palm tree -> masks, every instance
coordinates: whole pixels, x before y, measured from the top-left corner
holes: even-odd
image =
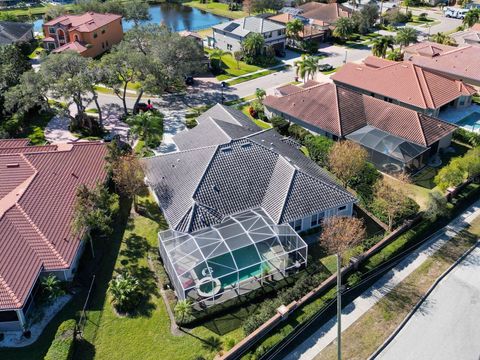
[[[293,20],[289,21],[286,25],[286,35],[294,40],[299,40],[299,34],[303,29],[304,25],[303,25],[302,21],[297,18]]]
[[[463,20],[463,24],[469,27],[471,27],[475,24],[480,22],[480,9],[478,8],[473,8],[475,9],[470,9],[466,14]]]
[[[255,92],[255,94],[259,102],[262,102],[266,95],[266,91],[264,89],[258,88],[257,88]]]
[[[174,310],[177,317],[179,317],[179,322],[180,324],[184,323],[184,321],[190,318],[192,314],[192,303],[188,300],[179,300],[175,306]]]
[[[335,28],[333,32],[333,35],[342,39],[345,40],[351,35],[353,34],[354,30],[354,26],[353,21],[349,18],[343,17],[338,19],[335,25]]]
[[[441,32],[435,34],[433,34],[430,39],[432,41],[440,44],[447,45],[456,45],[456,42],[449,36]]]
[[[388,48],[389,49],[393,50],[394,48],[395,39],[391,36],[382,36],[374,39],[373,42],[372,51],[373,55],[378,57],[385,58],[387,53]]]
[[[127,272],[123,274],[120,274],[110,281],[109,285],[108,290],[112,298],[111,302],[112,302],[118,311],[122,312],[127,312],[133,309],[136,304],[138,297],[140,286],[138,279],[129,273]]]
[[[217,59],[219,63],[219,68],[222,69],[222,65],[223,63],[222,59],[224,55],[228,54],[227,52],[222,50],[223,49],[214,49],[210,54],[209,56],[210,60],[215,59]]]
[[[398,31],[396,37],[396,43],[400,45],[400,49],[418,41],[417,36],[419,35],[418,34],[417,30],[411,27],[405,27],[399,30]]]
[[[296,75],[301,77],[305,81],[310,77],[313,79],[315,75],[318,70],[319,57],[302,54],[301,60],[295,62],[296,70]]]
[[[158,112],[145,112],[129,117],[126,122],[130,125],[132,134],[137,135],[140,139],[144,140],[146,148],[154,148],[159,146],[161,142],[162,138],[163,130],[163,115]]]
[[[61,282],[55,275],[51,274],[46,277],[42,278],[41,282],[41,286],[42,292],[46,298],[49,303],[66,292],[61,288]]]
[[[250,58],[254,58],[256,56],[260,54],[265,44],[265,40],[263,36],[259,33],[251,33],[243,40],[242,45],[242,49],[244,53],[244,55]]]

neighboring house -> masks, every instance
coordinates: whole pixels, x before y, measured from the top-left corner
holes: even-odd
[[[336,3],[328,3],[328,4],[313,2],[308,2],[300,6],[297,8],[302,9],[300,15],[308,19],[318,20],[333,26],[339,18],[352,16],[353,10],[346,7],[340,4]]]
[[[468,45],[480,46],[480,26],[476,27],[475,26],[467,30],[461,31],[454,33],[450,36],[457,44],[461,46]],[[476,25],[480,25],[480,24],[476,24]]]
[[[213,46],[228,52],[233,52],[241,50],[242,43],[249,34],[256,33],[261,34],[265,40],[265,46],[272,46],[279,55],[284,52],[286,39],[285,30],[285,26],[261,17],[248,16],[244,18],[235,20],[228,22],[219,24],[212,27],[213,31],[213,36],[210,42],[213,42]]]
[[[184,31],[179,32],[179,35],[183,37],[191,38],[203,48],[204,46],[203,40],[202,36],[198,33],[193,31],[184,30]]]
[[[479,64],[480,54],[480,46],[471,45],[456,47],[447,47],[443,44],[444,50],[431,53],[427,50],[430,45],[421,43],[405,48],[405,60],[421,67],[477,87],[480,87],[480,68]]]
[[[364,146],[368,151],[372,162],[382,171],[390,173],[397,173],[402,171],[415,172],[425,166],[430,158],[440,150],[450,146],[451,138],[456,126],[401,106],[397,105],[330,83],[318,83],[310,82],[308,87],[300,88],[295,92],[290,84],[286,95],[280,96],[267,96],[263,103],[268,117],[278,115],[305,128],[313,133],[324,135],[335,140],[347,138]],[[282,89],[276,93],[283,93]]]
[[[289,270],[295,270],[306,263],[306,246],[296,233],[320,226],[323,219],[335,215],[351,216],[356,199],[336,182],[328,173],[302,154],[297,144],[279,135],[274,129],[262,130],[240,111],[221,105],[216,105],[198,118],[198,124],[196,128],[174,136],[174,140],[181,151],[147,158],[142,160],[148,185],[152,191],[171,229],[159,235],[161,253],[180,299],[190,298],[194,301],[218,301],[218,296],[226,298],[239,295],[238,289],[244,292],[252,290],[252,283],[257,283],[265,263],[276,274],[286,274]],[[245,289],[239,286],[244,280],[249,284]],[[209,288],[213,291],[202,291],[202,286]]]
[[[72,217],[77,187],[82,184],[92,187],[97,183],[105,181],[106,176],[105,167],[106,146],[99,142],[82,142],[71,144],[36,146],[28,146],[29,139],[16,139],[12,140],[0,140],[0,331],[20,331],[27,326],[26,317],[34,300],[42,276],[53,274],[63,281],[72,280],[85,243],[83,237],[72,232]]]
[[[286,26],[287,23],[295,19],[299,19],[304,25],[303,29],[299,32],[298,36],[301,41],[311,40],[319,42],[325,41],[331,34],[331,30],[328,24],[318,20],[311,20],[304,17],[300,15],[293,15],[289,13],[280,13],[269,18],[269,20],[273,21]],[[288,40],[293,41],[292,38]]]
[[[33,31],[33,24],[5,21],[0,21],[0,45],[6,45],[19,43],[24,42],[28,42],[34,39]]]
[[[45,48],[55,53],[66,51],[74,51],[85,57],[95,57],[110,49],[114,45],[120,43],[123,38],[122,16],[113,14],[104,14],[88,12],[81,15],[64,15],[43,24],[43,30],[45,38],[43,40]]]
[[[449,107],[462,108],[470,106],[472,101],[472,95],[477,92],[473,87],[453,78],[425,69],[410,62],[396,62],[370,56],[361,64],[349,63],[340,68],[331,78],[335,83],[359,92],[433,116],[438,116],[441,111]]]

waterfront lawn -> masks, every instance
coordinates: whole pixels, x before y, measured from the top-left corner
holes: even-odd
[[[242,18],[248,16],[248,13],[241,11],[232,11],[228,9],[228,4],[224,3],[216,2],[208,2],[203,4],[198,1],[192,1],[182,4],[184,5],[193,7],[221,16],[232,19]]]
[[[227,53],[221,57],[222,64],[222,68],[223,72],[215,77],[220,81],[223,81],[231,78],[249,74],[257,71],[262,70],[262,68],[254,65],[250,65],[242,61],[237,62],[230,53]],[[205,50],[208,56],[214,50],[208,49]]]
[[[39,6],[35,6],[18,9],[10,9],[2,10],[1,9],[0,14],[4,13],[10,15],[12,15],[20,17],[28,17],[41,15],[45,14],[46,10],[47,10],[48,6],[40,5]],[[62,6],[67,10],[73,10],[77,7],[76,6],[75,4],[67,4]]]

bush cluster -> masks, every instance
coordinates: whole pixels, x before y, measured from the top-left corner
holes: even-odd
[[[55,337],[44,359],[45,360],[68,360],[72,359],[74,346],[75,342],[76,328],[76,321],[72,318],[61,323],[55,335]]]
[[[467,144],[471,146],[479,146],[480,144],[480,134],[466,130],[462,128],[458,128],[454,133],[453,135],[453,139],[465,144]]]
[[[246,336],[251,333],[274,315],[276,311],[276,309],[282,305],[287,305],[294,301],[299,299],[317,286],[328,277],[327,273],[321,271],[320,266],[313,261],[311,261],[309,266],[308,273],[306,272],[296,281],[294,285],[283,289],[277,293],[275,298],[264,301],[257,309],[243,324],[243,330]]]

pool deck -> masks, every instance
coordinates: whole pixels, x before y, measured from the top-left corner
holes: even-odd
[[[450,108],[441,112],[439,115],[440,119],[450,123],[456,124],[466,117],[475,112],[480,113],[480,105],[476,104],[472,104],[472,105],[466,108],[458,109],[454,108]],[[468,126],[460,126],[467,130],[471,131],[471,128]],[[475,129],[475,132],[479,132],[480,129]]]

